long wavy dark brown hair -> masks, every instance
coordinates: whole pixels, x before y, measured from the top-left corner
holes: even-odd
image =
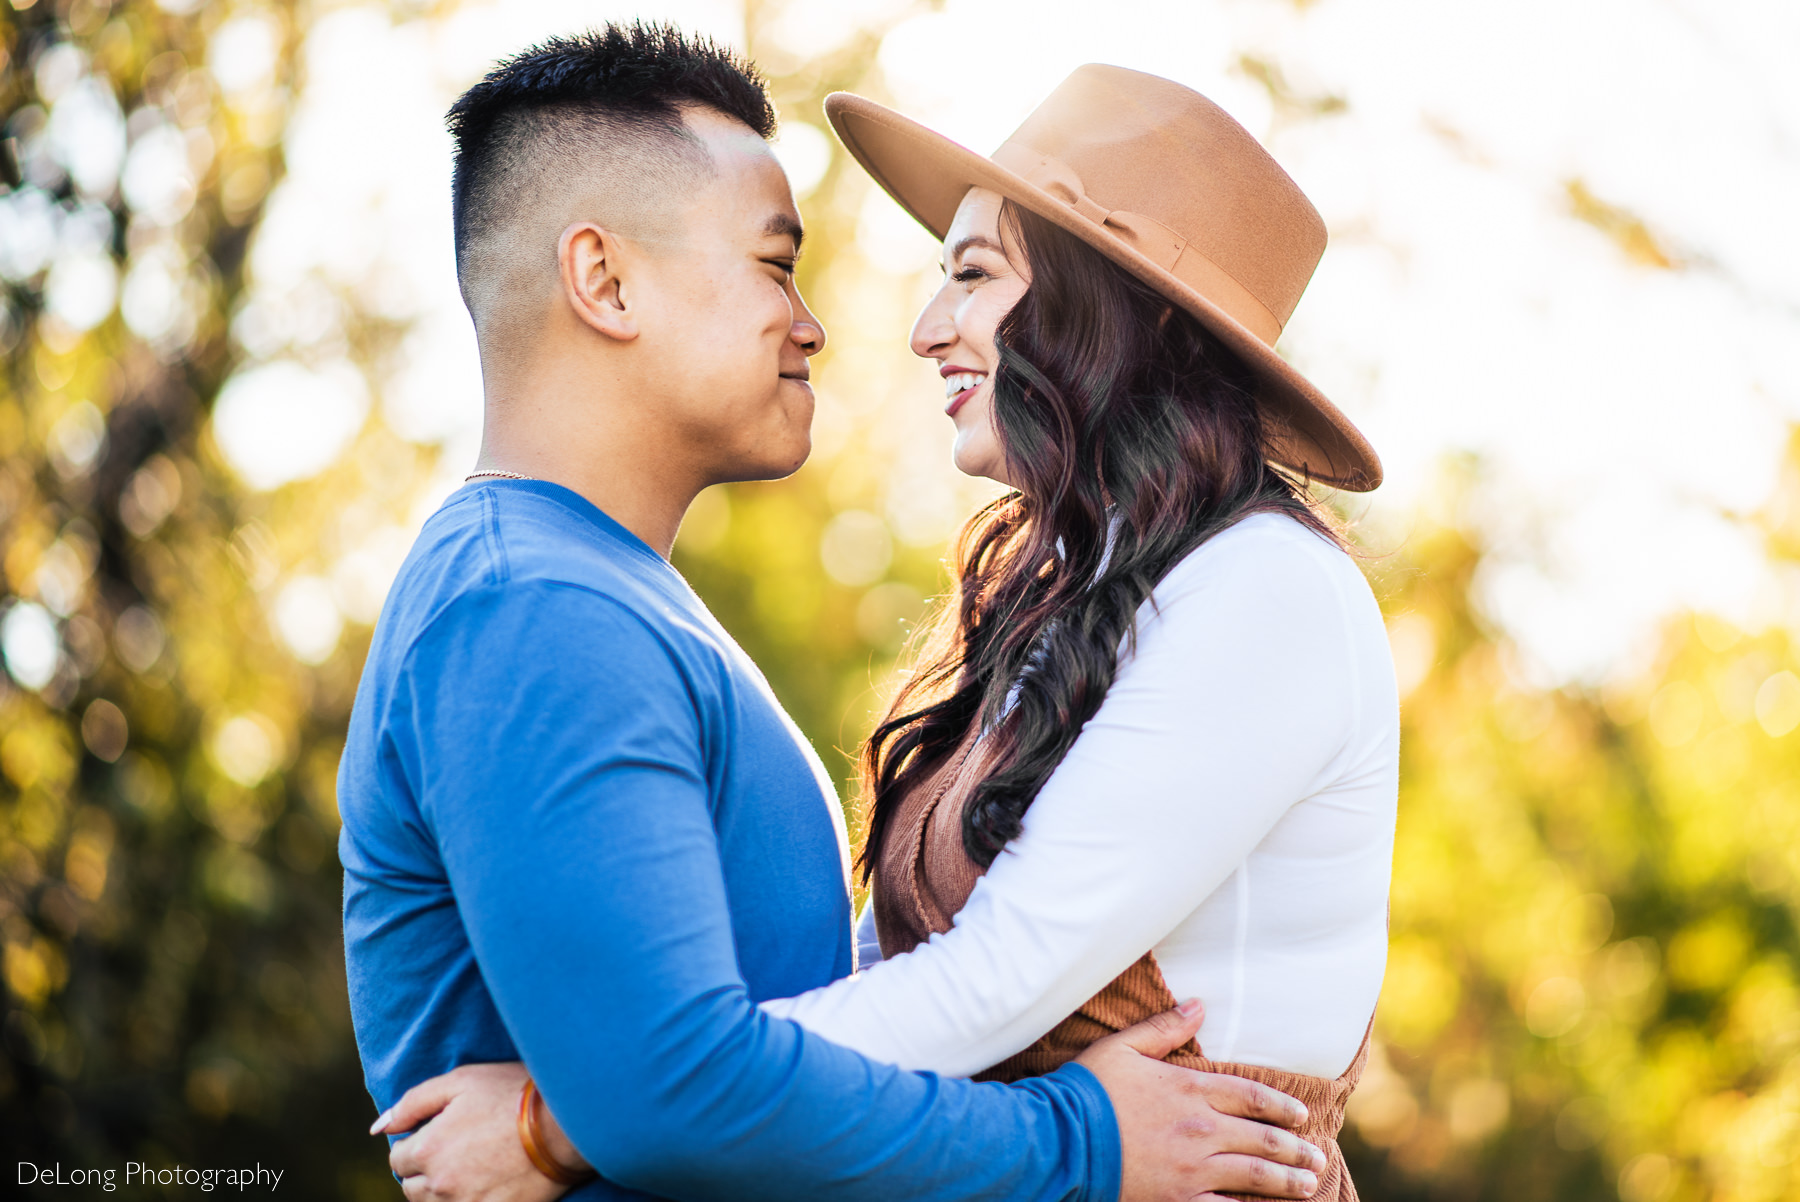
[[[860,861],[865,877],[872,871],[902,795],[941,766],[976,721],[989,729],[991,768],[962,813],[962,843],[984,868],[1019,831],[1025,811],[1110,689],[1122,650],[1135,640],[1136,613],[1168,571],[1206,540],[1252,513],[1284,513],[1342,546],[1337,530],[1298,481],[1268,463],[1268,434],[1247,367],[1198,321],[1086,244],[1029,211],[1007,202],[1000,217],[1011,255],[1023,254],[1030,266],[1030,286],[997,327],[992,413],[1014,491],[975,512],[957,539],[955,595],[919,633],[915,665],[865,747],[862,764],[869,833]]]

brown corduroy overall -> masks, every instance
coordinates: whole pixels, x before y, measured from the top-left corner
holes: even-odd
[[[904,796],[891,821],[874,874],[875,918],[884,958],[908,952],[935,933],[947,932],[984,871],[965,854],[961,832],[961,816],[967,797],[984,776],[985,758],[972,736],[937,770]],[[1152,953],[1148,953],[1034,1044],[976,1077],[980,1080],[1008,1082],[1053,1071],[1097,1040],[1177,1006]],[[1344,1119],[1345,1105],[1365,1066],[1370,1041],[1368,1033],[1347,1071],[1333,1080],[1263,1067],[1208,1060],[1192,1039],[1165,1058],[1170,1063],[1201,1071],[1231,1074],[1262,1082],[1303,1102],[1309,1119],[1295,1132],[1322,1150],[1328,1160],[1312,1202],[1356,1202],[1357,1195],[1336,1140]]]

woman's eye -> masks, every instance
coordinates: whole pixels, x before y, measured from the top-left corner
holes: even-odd
[[[959,283],[967,283],[987,277],[987,273],[978,267],[966,266],[951,276],[952,280]]]

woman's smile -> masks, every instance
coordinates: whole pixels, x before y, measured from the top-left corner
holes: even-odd
[[[940,374],[945,380],[947,402],[945,408],[946,415],[953,418],[987,378],[987,373],[956,365],[945,365],[940,368]]]

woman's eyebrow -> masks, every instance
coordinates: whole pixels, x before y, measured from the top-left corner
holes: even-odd
[[[947,273],[949,265],[955,263],[969,250],[975,248],[989,249],[1004,256],[1004,248],[993,240],[981,234],[972,234],[961,239],[948,249],[946,257],[940,264],[940,270]]]
[[[973,234],[960,239],[952,248],[950,258],[954,260],[959,258],[971,248],[980,247],[1003,253],[1003,249],[999,244],[983,235]]]

